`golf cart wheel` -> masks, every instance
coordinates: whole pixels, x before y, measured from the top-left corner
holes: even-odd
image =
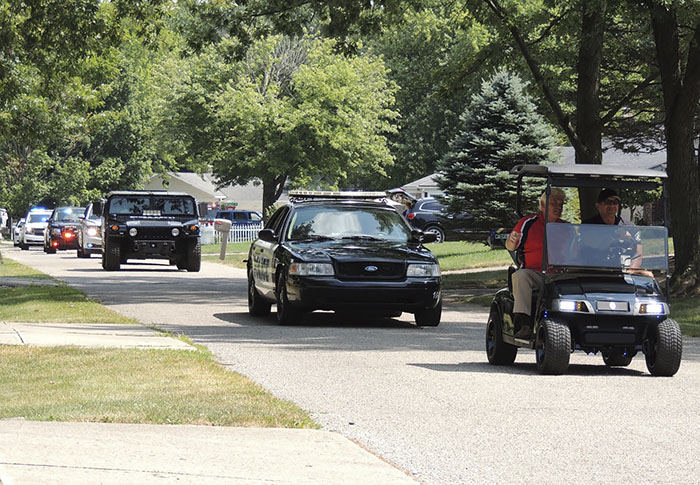
[[[487,325],[486,338],[485,340],[487,357],[490,364],[495,365],[511,365],[515,360],[518,348],[503,341],[502,334],[502,319],[498,310],[495,307],[491,309]]]
[[[616,350],[609,352],[603,352],[602,354],[605,365],[609,367],[623,367],[627,366],[631,363],[633,356],[631,355],[623,355],[622,351]]]
[[[420,327],[425,326],[429,326],[434,327],[439,325],[441,319],[442,305],[442,300],[440,300],[436,307],[431,309],[423,310],[419,311],[414,314],[416,325]]]
[[[542,374],[553,375],[560,375],[566,372],[569,365],[571,346],[571,334],[568,326],[560,322],[552,320],[546,319],[542,323],[537,330],[536,344],[535,348],[536,354],[536,363],[538,371]]]
[[[252,269],[249,269],[248,274],[248,310],[250,315],[257,316],[269,315],[271,308],[271,304],[263,299],[262,297],[255,287],[255,281],[252,273]]]
[[[672,319],[666,319],[658,325],[656,329],[651,331],[645,346],[644,347],[647,367],[650,373],[655,376],[673,376],[678,370],[680,366],[682,354],[682,340],[680,327],[676,321]]]

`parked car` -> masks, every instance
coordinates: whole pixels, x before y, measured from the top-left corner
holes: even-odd
[[[120,265],[131,259],[164,259],[181,269],[196,272],[201,268],[201,249],[197,202],[191,195],[175,192],[145,191],[119,191],[109,193],[106,199],[93,203],[93,211],[104,219],[104,228],[102,236],[102,267],[108,271],[120,270]]]
[[[47,221],[47,227],[45,232],[43,245],[45,253],[52,254],[59,250],[77,249],[78,241],[79,217],[84,211],[84,208],[72,206],[63,206],[55,209]]]
[[[12,234],[13,242],[14,247],[18,247],[20,244],[20,234],[21,230],[25,223],[25,218],[21,218],[17,223],[17,224],[13,226]]]
[[[20,228],[19,243],[19,247],[23,250],[28,250],[30,246],[42,246],[44,243],[44,233],[47,226],[47,222],[53,211],[43,208],[31,208],[25,217],[25,224]]]
[[[436,237],[436,243],[441,243],[447,240],[473,240],[486,241],[490,231],[474,228],[473,216],[467,213],[453,214],[449,213],[444,205],[437,199],[430,197],[418,199],[399,188],[386,191],[388,199],[403,205],[403,214],[411,225],[413,227],[427,233],[434,233]]]
[[[306,311],[331,310],[337,312],[368,313],[377,316],[398,316],[403,312],[413,313],[418,326],[437,326],[440,322],[442,306],[440,268],[436,257],[422,244],[435,241],[435,235],[412,229],[394,208],[383,202],[353,198],[347,193],[336,194],[290,191],[290,202],[276,211],[251,245],[248,258],[248,306],[250,315],[266,315],[275,303],[279,324],[297,323]],[[376,198],[374,192],[366,198]]]
[[[90,203],[79,217],[78,243],[77,254],[78,258],[89,258],[91,254],[101,254],[102,250],[102,240],[103,218],[93,212],[94,203]]]
[[[11,225],[11,219],[8,214],[7,210],[3,208],[0,208],[0,239],[6,238],[8,239],[12,236]]]
[[[255,211],[243,210],[221,210],[216,213],[215,219],[226,219],[231,221],[233,225],[250,225],[254,224],[258,225],[262,223],[263,218],[261,213]]]

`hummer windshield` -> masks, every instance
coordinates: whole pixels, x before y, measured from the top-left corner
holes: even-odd
[[[193,198],[185,197],[149,196],[134,195],[136,196],[116,196],[111,198],[109,202],[108,213],[119,215],[150,216],[179,216],[184,215],[195,216],[196,210]]]
[[[593,268],[661,270],[668,271],[668,255],[667,232],[666,227],[619,225],[576,224],[548,223],[547,228],[547,253],[549,266]]]

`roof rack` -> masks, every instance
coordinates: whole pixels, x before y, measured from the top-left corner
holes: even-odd
[[[322,191],[300,190],[292,190],[288,192],[289,201],[298,201],[319,199],[334,200],[376,200],[386,198],[386,192],[356,191]]]

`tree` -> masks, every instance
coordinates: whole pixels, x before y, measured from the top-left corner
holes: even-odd
[[[517,164],[536,164],[553,161],[554,136],[550,127],[537,112],[535,103],[525,92],[525,86],[520,77],[505,71],[501,71],[483,83],[480,92],[472,96],[470,104],[461,118],[462,130],[452,143],[451,150],[441,161],[438,184],[445,193],[448,210],[454,213],[467,212],[473,215],[476,227],[489,228],[504,226],[511,227],[514,221],[514,210],[516,189],[509,171]],[[531,186],[523,195],[526,208],[535,209],[541,190]]]
[[[353,188],[359,184],[358,180],[382,177],[393,160],[387,147],[386,134],[392,131],[391,120],[396,116],[392,109],[394,87],[387,79],[384,66],[379,59],[367,56],[345,56],[334,51],[334,42],[276,36],[254,42],[243,61],[231,63],[221,54],[227,51],[227,42],[209,46],[177,83],[164,120],[168,120],[174,136],[180,135],[180,152],[174,156],[187,156],[203,169],[209,163],[219,184],[243,184],[257,180],[263,184],[263,209],[273,204],[286,186],[305,187]]]
[[[664,124],[667,152],[667,164],[669,175],[675,253],[674,292],[681,294],[700,294],[700,174],[694,146],[695,122],[700,96],[700,8],[697,3],[685,2],[666,2],[650,0],[647,3],[653,28],[658,64],[661,75],[665,116]],[[683,27],[679,21],[679,17],[683,18]]]

